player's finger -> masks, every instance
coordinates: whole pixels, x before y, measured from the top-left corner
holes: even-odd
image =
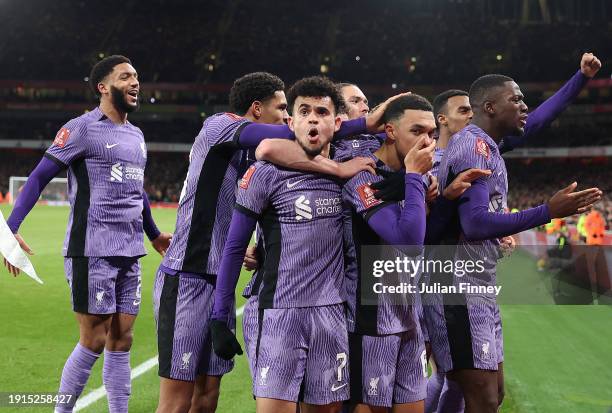
[[[579,214],[583,214],[590,211],[591,210],[593,206],[591,205],[589,205],[584,207],[578,208],[576,213]]]
[[[426,149],[427,151],[432,153],[435,152],[435,148],[437,143],[433,138],[429,145],[426,146]]]
[[[14,269],[14,268],[5,258],[4,262],[7,269],[11,275],[15,276]]]
[[[579,206],[584,206],[593,204],[599,201],[602,198],[599,196],[592,196],[594,197],[589,197],[581,199],[579,202]]]
[[[375,162],[373,159],[366,157],[356,157],[356,162],[368,164],[375,166]]]
[[[27,243],[25,241],[21,240],[20,245],[23,250],[28,254],[30,255],[34,255],[34,253]]]
[[[20,271],[18,267],[14,266],[13,265],[9,263],[11,270],[12,273],[15,277],[19,275]]]
[[[597,188],[589,188],[584,190],[576,192],[572,192],[569,196],[575,198],[581,198],[597,194],[601,195],[601,191]]]
[[[602,67],[602,63],[601,63],[600,59],[599,59],[595,57],[594,62],[594,66],[598,69],[600,69]]]
[[[368,165],[365,166],[364,170],[374,175],[376,175],[376,171],[374,167],[373,166],[368,164]]]
[[[419,138],[411,150],[412,151],[417,151],[417,152],[424,149],[426,147],[425,144],[425,136],[421,136],[423,137]]]
[[[465,174],[463,180],[468,182],[472,182],[477,179],[482,177],[486,177],[491,175],[491,170],[477,169],[474,168],[469,170],[463,173]]]

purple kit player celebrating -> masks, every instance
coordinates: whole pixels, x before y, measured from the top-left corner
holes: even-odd
[[[232,369],[233,363],[216,358],[212,353],[207,333],[216,274],[231,215],[227,212],[233,203],[237,180],[246,167],[244,163],[246,152],[239,149],[257,146],[257,142],[248,128],[259,122],[282,125],[287,115],[283,81],[269,73],[259,72],[246,75],[236,80],[230,92],[230,105],[236,113],[220,113],[207,118],[190,152],[190,165],[181,195],[177,215],[175,236],[157,274],[154,291],[154,309],[158,333],[160,389],[158,412],[215,411],[217,402],[221,377]]]
[[[425,351],[420,330],[415,324],[411,308],[412,301],[406,297],[405,303],[401,304],[383,294],[378,296],[378,305],[366,305],[361,303],[363,291],[372,289],[372,279],[359,276],[361,266],[371,267],[361,255],[361,246],[390,245],[423,245],[426,223],[425,192],[422,177],[431,167],[435,142],[430,136],[436,128],[431,105],[426,99],[418,95],[407,95],[390,103],[385,113],[387,139],[384,144],[374,153],[364,150],[363,155],[371,156],[376,162],[379,169],[404,170],[405,202],[383,202],[376,199],[370,185],[382,178],[369,172],[361,172],[346,183],[343,189],[344,200],[352,213],[352,237],[355,245],[356,265],[350,269],[358,273],[347,277],[349,296],[348,326],[350,335],[351,377],[351,398],[355,412],[379,411],[383,412],[392,407],[396,412],[422,412],[425,395]]]
[[[452,235],[457,246],[454,259],[459,260],[482,256],[483,252],[496,250],[499,238],[547,223],[550,219],[584,212],[602,196],[597,187],[574,193],[576,182],[558,192],[545,204],[521,212],[510,214],[505,213],[507,194],[507,176],[504,162],[497,143],[505,136],[520,136],[524,131],[527,120],[527,110],[520,88],[511,78],[500,75],[487,75],[476,80],[470,88],[470,101],[474,114],[472,123],[455,135],[449,144],[440,166],[440,183],[442,188],[456,175],[469,168],[489,169],[493,172],[490,178],[476,180],[460,198],[458,208],[460,228]],[[466,412],[496,412],[503,398],[503,355],[499,309],[493,297],[485,297],[460,293],[452,298],[463,300],[442,306],[431,306],[431,317],[427,317],[433,352],[440,371],[449,375],[449,379],[458,382],[464,395]],[[458,285],[458,280],[476,285],[495,285],[495,264],[494,260],[486,263],[484,273],[469,273],[461,277],[455,275],[454,285]],[[448,298],[445,294],[442,299],[445,303]]]
[[[216,277],[231,218],[231,209],[235,201],[236,183],[246,168],[246,149],[253,149],[265,138],[288,138],[292,131],[283,123],[287,116],[283,82],[276,76],[263,72],[256,72],[244,76],[236,80],[230,92],[230,105],[236,113],[220,113],[207,118],[191,150],[189,168],[179,203],[174,239],[157,273],[154,291],[154,309],[158,333],[160,389],[158,412],[215,411],[222,375],[230,371],[233,365],[231,361],[221,360],[213,354],[208,334],[208,326]],[[355,173],[368,163],[359,161],[340,165],[327,159],[326,165],[331,173],[344,174],[347,169],[356,168]],[[365,131],[366,122],[348,122],[342,126],[346,135]],[[247,182],[252,172],[250,168],[242,180]]]
[[[259,293],[259,322],[253,387],[259,412],[295,412],[301,386],[303,390],[303,402],[314,411],[339,411],[342,401],[348,399],[348,341],[344,308],[345,299],[342,236],[342,211],[341,188],[337,181],[327,176],[290,170],[259,161],[247,172],[240,187],[219,274],[211,330],[216,353],[228,359],[240,352],[240,347],[229,325],[235,289],[244,252],[257,221],[261,225],[265,255],[262,283]],[[293,114],[288,123],[296,136],[296,145],[311,158],[320,154],[341,124],[335,109],[341,105],[341,98],[334,84],[326,78],[314,77],[300,80],[288,92]]]
[[[424,245],[426,212],[423,176],[431,167],[435,143],[430,135],[435,129],[431,104],[422,96],[408,94],[391,102],[385,112],[387,138],[382,147],[373,153],[364,150],[363,155],[371,157],[376,163],[377,170],[400,171],[404,174],[405,198],[402,202],[382,202],[374,197],[374,191],[370,189],[373,182],[381,181],[381,177],[365,171],[359,173],[344,185],[343,193],[349,217],[348,234],[345,239],[352,257],[348,257],[347,278],[349,297],[349,319],[351,367],[351,396],[356,412],[385,411],[390,407],[399,412],[423,412],[426,371],[423,338],[410,307],[419,312],[420,300],[398,303],[381,294],[377,305],[362,304],[362,292],[373,287],[370,281],[359,276],[361,266],[370,267],[361,257],[361,247],[365,245]],[[443,198],[456,199],[471,181],[487,173],[482,171],[469,170],[459,176],[445,191]],[[452,205],[440,198],[433,206],[434,211]],[[439,226],[433,223],[427,229]]]
[[[57,412],[71,412],[89,377],[93,365],[104,348],[103,381],[107,392],[110,412],[127,412],[131,388],[129,359],[132,340],[132,329],[141,301],[141,280],[139,258],[145,255],[143,240],[143,227],[156,250],[162,254],[168,246],[172,234],[159,232],[152,219],[147,198],[143,191],[143,179],[146,160],[146,148],[142,131],[127,121],[127,114],[138,108],[139,83],[137,73],[128,58],[115,55],[103,59],[94,66],[90,75],[91,86],[100,99],[99,107],[66,123],[59,131],[53,143],[28,179],[8,221],[9,225],[25,251],[32,252],[17,232],[20,224],[38,199],[43,188],[62,170],[68,168],[68,191],[71,208],[63,251],[65,258],[65,270],[72,293],[72,302],[80,330],[80,340],[64,366],[59,392],[73,395],[72,403],[55,407]]]
[[[503,137],[499,150],[503,153],[523,144],[529,138],[535,136],[552,122],[563,111],[569,106],[583,89],[589,79],[594,77],[601,67],[601,63],[597,57],[590,53],[584,53],[581,59],[580,68],[574,75],[562,88],[531,112],[528,118],[524,135]],[[433,105],[439,132],[433,166],[432,173],[437,174],[441,159],[452,136],[461,130],[471,121],[473,114],[469,100],[468,92],[460,90],[448,90],[438,95],[434,100]],[[460,413],[463,409],[463,403],[458,384],[443,378],[442,374],[435,372],[428,385],[428,395],[426,403],[426,412],[443,411],[450,411]],[[509,236],[500,239],[500,247],[511,250],[514,244],[514,239]]]

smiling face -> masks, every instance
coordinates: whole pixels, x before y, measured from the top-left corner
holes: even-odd
[[[113,105],[118,112],[129,113],[137,109],[139,105],[138,97],[139,91],[139,87],[138,74],[132,65],[128,63],[122,63],[115,66],[110,74],[107,75],[98,85],[98,90],[103,98],[106,97],[111,99]]]
[[[513,81],[507,81],[499,89],[493,101],[486,103],[488,111],[494,114],[494,118],[500,130],[504,131],[504,136],[518,136],[523,135],[528,116],[527,114],[528,106],[523,102],[524,97],[517,83]]]
[[[315,156],[321,153],[321,152],[332,139],[335,132],[339,129],[341,122],[340,117],[336,115],[336,109],[330,97],[308,97],[298,96],[295,100],[293,107],[293,116],[289,118],[289,127],[294,132],[297,142],[309,156]]]

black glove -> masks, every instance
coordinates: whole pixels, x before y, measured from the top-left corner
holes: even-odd
[[[390,172],[380,168],[376,168],[377,175],[384,176],[383,180],[372,184],[371,188],[375,190],[374,196],[378,199],[389,202],[403,201],[405,198],[405,171],[401,170],[396,172]]]
[[[241,355],[244,353],[234,333],[229,328],[226,322],[218,320],[211,320],[210,327],[211,336],[214,352],[221,358],[225,360],[231,360],[236,354]]]

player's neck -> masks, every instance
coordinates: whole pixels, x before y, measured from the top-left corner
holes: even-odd
[[[498,144],[504,136],[503,131],[488,118],[484,116],[476,115],[476,113],[474,117],[470,123],[480,128],[490,137]]]
[[[114,123],[119,124],[125,124],[127,121],[127,113],[118,111],[112,103],[112,102],[102,99],[100,102],[100,109],[104,115]]]
[[[403,163],[396,149],[394,144],[388,144],[386,142],[373,154],[392,170],[397,171],[403,167]]]
[[[447,147],[449,142],[452,135],[448,129],[446,128],[440,128],[439,132],[439,136],[437,140],[436,147],[443,149]]]

